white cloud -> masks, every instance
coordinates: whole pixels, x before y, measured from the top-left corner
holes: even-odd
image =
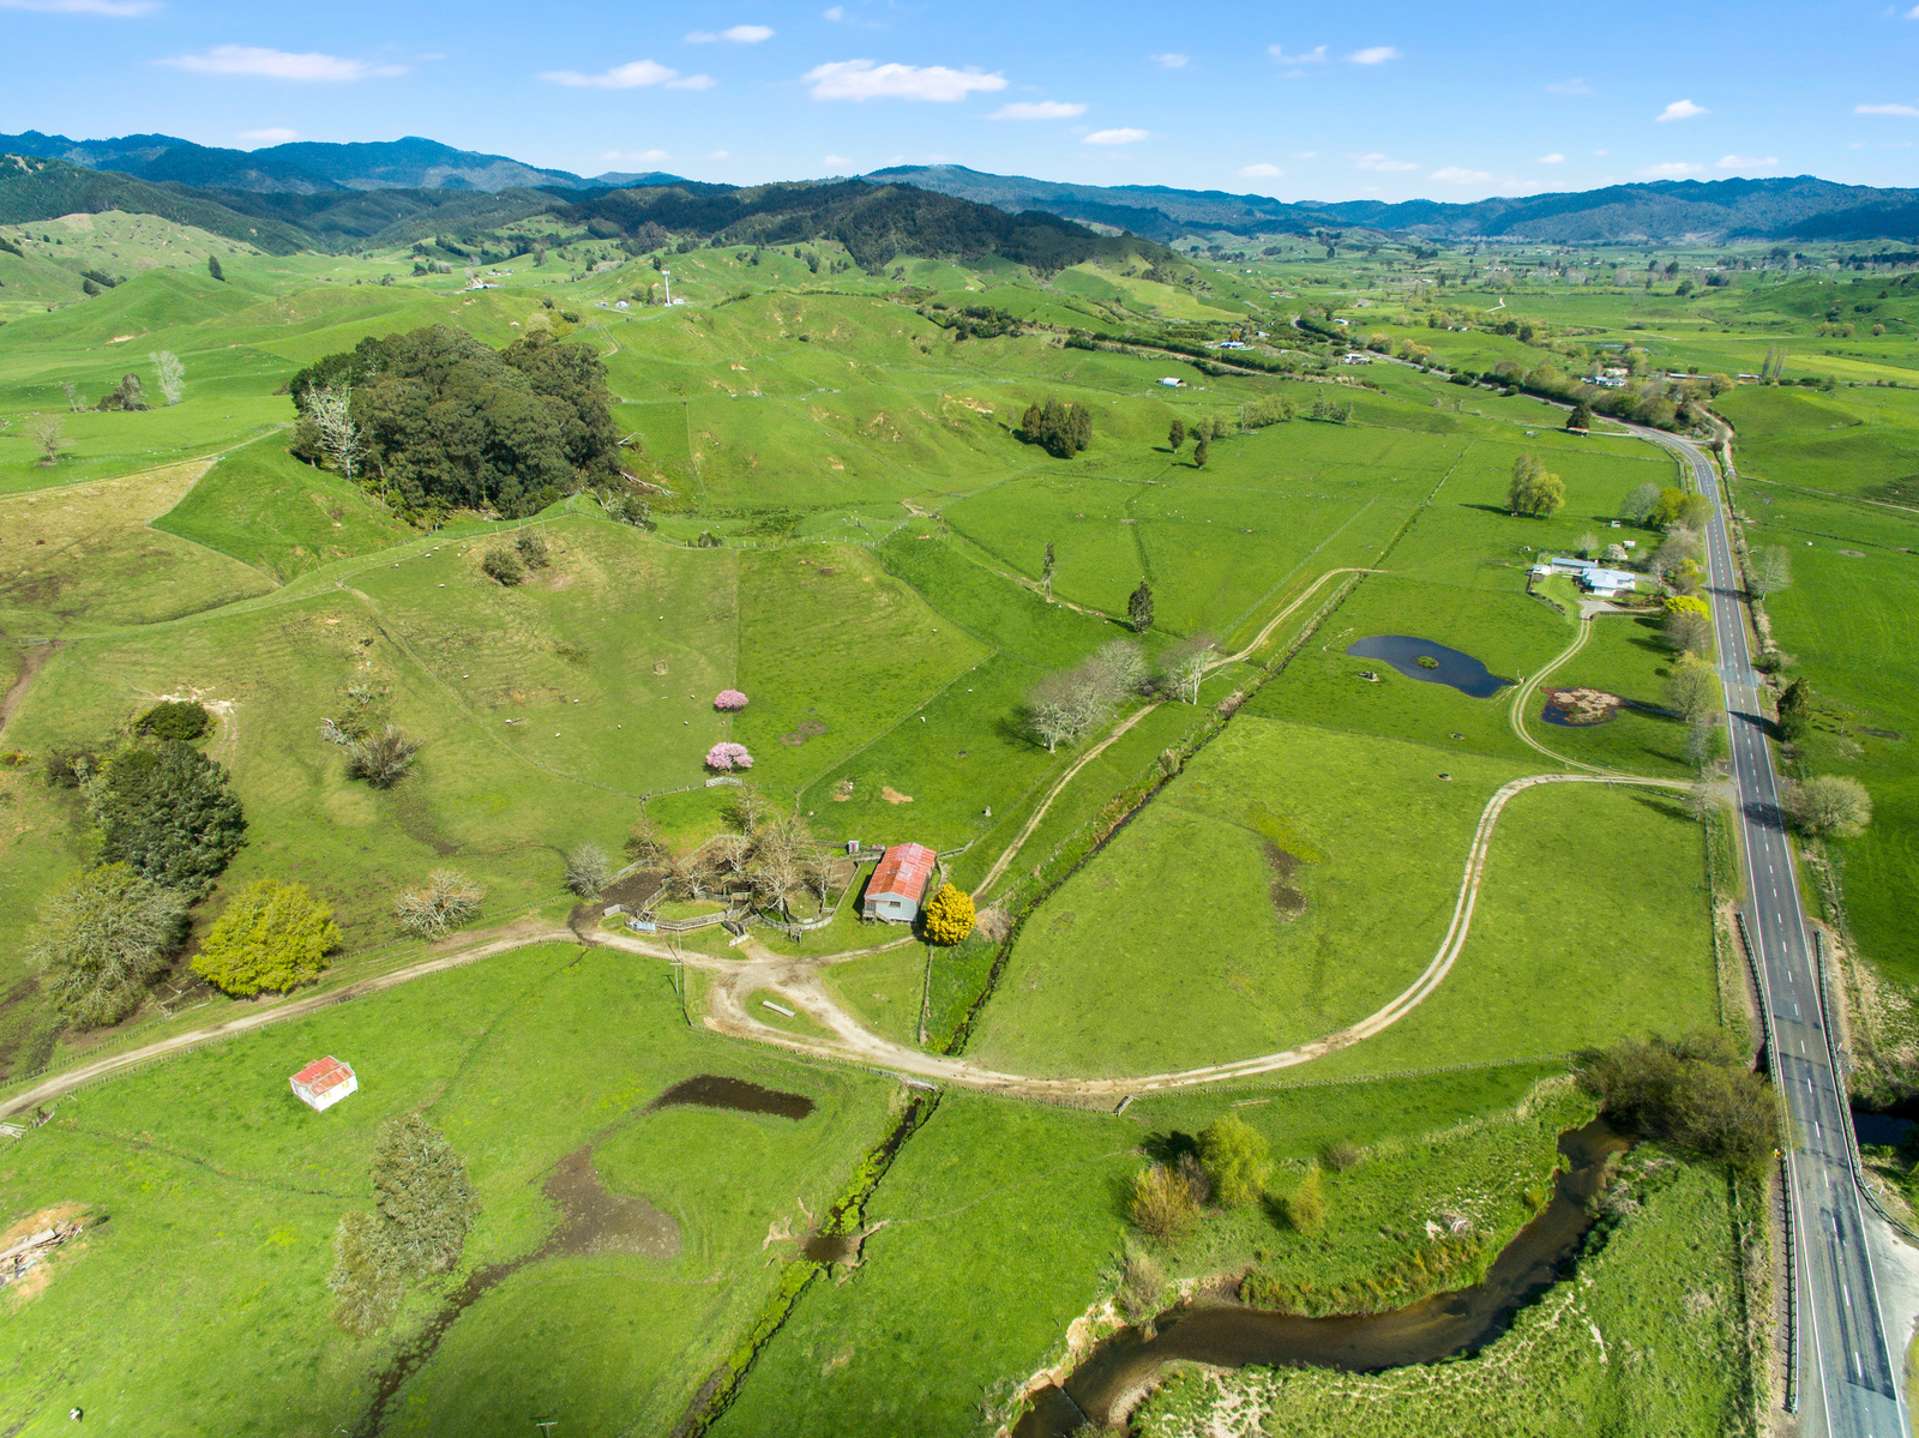
[[[1379,152],[1369,152],[1354,157],[1353,164],[1360,170],[1378,173],[1400,173],[1414,171],[1419,167],[1411,162],[1395,160]]]
[[[1865,115],[1904,118],[1919,118],[1919,106],[1901,103],[1858,104],[1853,108],[1856,114]]]
[[[1239,176],[1247,178],[1273,178],[1282,176],[1284,172],[1280,167],[1269,162],[1256,162],[1241,166],[1238,171]]]
[[[301,82],[341,83],[373,78],[391,78],[407,73],[406,65],[382,64],[314,52],[288,52],[264,47],[222,44],[202,52],[161,59],[160,64],[198,74],[254,77]]]
[[[1092,131],[1084,137],[1084,143],[1093,145],[1108,146],[1128,145],[1141,142],[1149,137],[1149,132],[1143,129],[1127,127],[1118,127]]]
[[[238,138],[247,143],[262,146],[268,146],[289,143],[299,138],[299,132],[291,128],[277,127],[266,127],[241,132]]]
[[[1043,120],[1076,118],[1085,114],[1089,106],[1083,103],[1047,101],[1011,102],[1001,106],[990,118],[998,120]]]
[[[1549,166],[1557,166],[1565,163],[1567,157],[1558,151],[1538,156],[1536,163]]]
[[[1689,98],[1672,101],[1656,118],[1657,123],[1668,123],[1697,117],[1709,113],[1706,107],[1700,106]]]
[[[1305,52],[1287,52],[1281,44],[1272,44],[1267,47],[1269,55],[1277,62],[1290,65],[1321,64],[1328,60],[1328,47],[1322,43]]]
[[[668,152],[660,148],[654,147],[636,151],[612,149],[602,152],[601,163],[609,166],[622,167],[637,164],[656,164],[670,158]]]
[[[1582,78],[1574,77],[1563,80],[1547,83],[1544,87],[1547,92],[1557,95],[1575,97],[1592,95],[1594,91],[1589,82]]]
[[[773,37],[775,31],[769,26],[750,24],[737,24],[720,31],[694,31],[685,36],[686,42],[694,44],[727,43],[752,45],[761,43]]]
[[[721,162],[732,158],[731,152],[724,148],[719,148],[710,152],[707,157],[708,161]]]
[[[152,13],[160,8],[156,0],[0,0],[0,10],[8,10],[52,14],[85,15],[119,18],[135,18]]]
[[[840,5],[834,5],[822,11],[821,18],[830,23],[840,23],[847,17],[844,7]]]
[[[1402,58],[1401,52],[1394,46],[1375,46],[1359,49],[1349,54],[1346,58],[1351,63],[1366,66],[1373,66],[1393,61]]]
[[[829,154],[824,156],[822,162],[829,170],[838,171],[850,170],[853,164],[852,160],[848,157],[836,154]]]
[[[1461,185],[1481,185],[1491,183],[1492,177],[1489,172],[1457,166],[1443,166],[1432,171],[1429,178],[1441,183]]]
[[[1161,52],[1148,57],[1155,63],[1163,68],[1170,69],[1183,69],[1190,63],[1190,58],[1187,54],[1179,52]]]
[[[804,76],[814,99],[859,101],[889,99],[943,103],[961,101],[973,92],[998,92],[1008,85],[1002,74],[974,69],[958,70],[944,66],[915,66],[896,63],[879,64],[869,59],[855,59],[818,65]]]
[[[1919,4],[1915,4],[1912,9],[1907,12],[1905,18],[1909,20],[1919,21]]]
[[[700,90],[712,88],[715,82],[711,76],[702,74],[686,75],[649,59],[640,59],[595,74],[569,70],[543,71],[538,77],[544,81],[569,88],[630,89],[662,86],[675,89]]]
[[[1645,166],[1639,173],[1644,177],[1658,179],[1677,179],[1684,178],[1702,173],[1703,167],[1692,163],[1672,161]]]
[[[1718,168],[1725,170],[1736,170],[1751,171],[1777,169],[1780,163],[1777,156],[1765,156],[1761,157],[1729,154],[1718,160]]]

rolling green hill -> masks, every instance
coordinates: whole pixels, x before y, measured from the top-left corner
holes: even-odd
[[[184,189],[156,185],[121,174],[89,170],[55,160],[43,160],[12,154],[0,154],[0,224],[17,224],[72,214],[116,211],[154,215],[246,243],[272,254],[289,254],[307,246],[305,235],[275,220],[239,214],[210,197]]]

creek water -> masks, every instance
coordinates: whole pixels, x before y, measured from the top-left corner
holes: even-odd
[[[1482,1283],[1380,1314],[1307,1317],[1252,1308],[1221,1295],[1163,1312],[1149,1328],[1125,1327],[1097,1345],[1062,1384],[1043,1389],[1013,1431],[1015,1438],[1067,1438],[1089,1420],[1102,1427],[1117,1422],[1171,1361],[1184,1360],[1220,1366],[1317,1366],[1366,1373],[1474,1354],[1507,1330],[1517,1315],[1568,1275],[1596,1218],[1592,1203],[1606,1181],[1609,1159],[1627,1148],[1629,1142],[1601,1119],[1561,1135],[1558,1148],[1570,1163],[1558,1176],[1552,1200],[1499,1252]]]
[[[1387,635],[1361,638],[1344,651],[1348,656],[1381,660],[1405,676],[1424,682],[1443,683],[1475,698],[1489,698],[1513,681],[1495,675],[1478,659],[1461,651],[1413,636]],[[1421,658],[1432,660],[1431,666],[1420,664]]]

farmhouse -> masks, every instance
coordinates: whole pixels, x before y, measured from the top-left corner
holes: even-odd
[[[1345,365],[1367,365],[1372,363],[1371,355],[1358,351],[1350,351],[1342,356],[1341,363]]]
[[[1635,572],[1605,567],[1592,560],[1568,556],[1556,556],[1545,563],[1534,567],[1535,575],[1558,573],[1570,575],[1584,591],[1606,599],[1635,590],[1638,576]]]
[[[909,923],[917,916],[936,861],[935,851],[916,842],[888,846],[867,885],[861,909],[862,918]]]
[[[330,1055],[313,1061],[291,1076],[290,1083],[294,1094],[316,1111],[323,1111],[357,1091],[357,1077],[350,1066]]]

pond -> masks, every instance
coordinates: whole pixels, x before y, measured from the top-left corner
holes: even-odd
[[[1551,1202],[1499,1253],[1482,1283],[1380,1314],[1312,1317],[1254,1309],[1222,1296],[1167,1311],[1146,1328],[1124,1328],[1098,1344],[1061,1385],[1044,1388],[1014,1430],[1014,1438],[1066,1438],[1089,1421],[1101,1428],[1117,1422],[1171,1361],[1184,1360],[1220,1366],[1291,1365],[1371,1372],[1476,1353],[1506,1331],[1519,1313],[1568,1275],[1595,1220],[1592,1202],[1609,1178],[1609,1159],[1628,1148],[1628,1141],[1601,1119],[1561,1135],[1559,1149],[1571,1165],[1560,1172]]]
[[[1481,661],[1461,651],[1413,636],[1388,635],[1363,638],[1350,645],[1345,652],[1352,657],[1382,660],[1404,675],[1421,681],[1446,684],[1473,698],[1489,698],[1514,681],[1493,675]]]

